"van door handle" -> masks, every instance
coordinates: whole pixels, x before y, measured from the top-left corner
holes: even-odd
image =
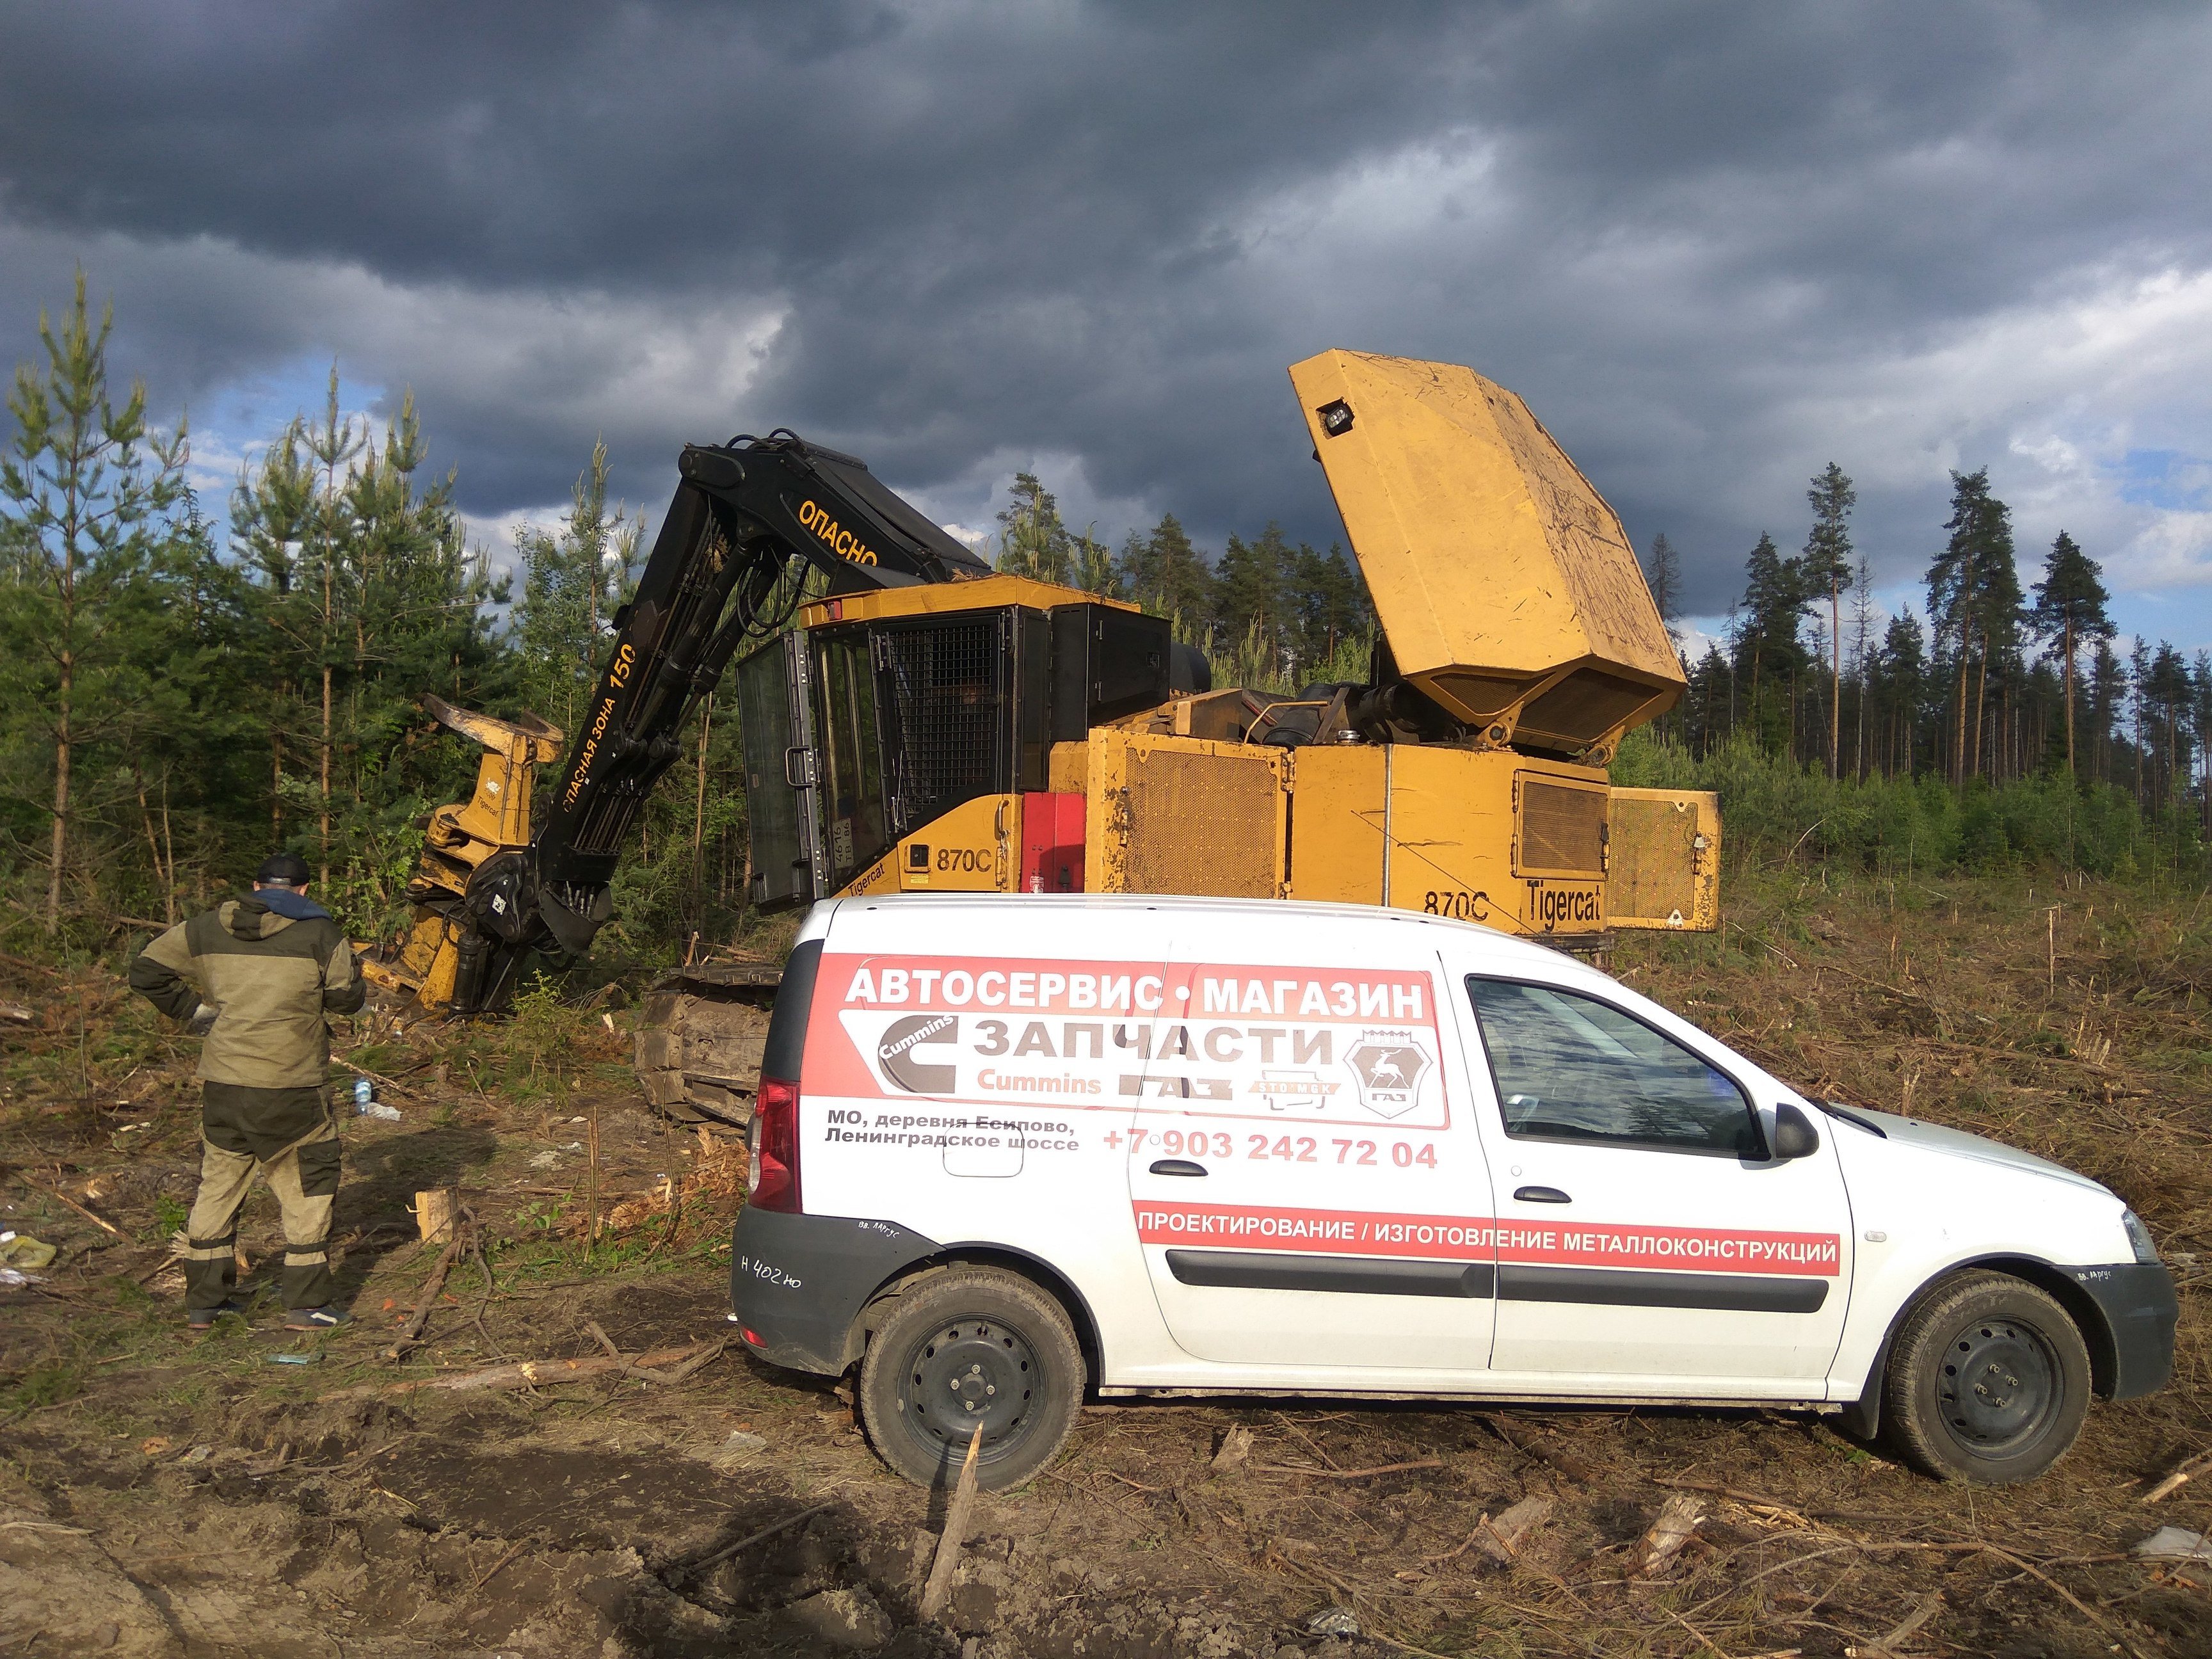
[[[1567,1204],[1572,1201],[1571,1196],[1564,1191],[1555,1188],[1545,1186],[1524,1186],[1515,1190],[1513,1196],[1516,1201],[1553,1204]]]
[[[1175,1159],[1164,1159],[1152,1163],[1149,1172],[1159,1176],[1192,1177],[1206,1176],[1209,1171],[1202,1165],[1187,1160]]]

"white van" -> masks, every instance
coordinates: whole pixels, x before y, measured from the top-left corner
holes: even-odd
[[[1601,1402],[1759,1402],[1834,1413],[1935,1475],[2008,1483],[2043,1472],[2074,1443],[2092,1395],[2127,1399],[2161,1387],[2170,1373],[2178,1298],[2142,1224],[2105,1187],[2022,1152],[1911,1119],[1811,1101],[1674,1015],[1570,957],[1473,925],[1361,907],[1146,896],[945,896],[830,901],[808,915],[775,1004],[755,1116],[752,1194],[734,1229],[733,1307],[744,1341],[766,1361],[821,1375],[859,1368],[859,1406],[875,1448],[901,1474],[928,1484],[961,1460],[980,1424],[981,1483],[1001,1489],[1033,1475],[1062,1445],[1084,1397],[1188,1393]]]

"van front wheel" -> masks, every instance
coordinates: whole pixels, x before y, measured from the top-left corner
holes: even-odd
[[[1929,1475],[1994,1485],[2023,1482],[2044,1473],[2075,1443],[2083,1424],[2091,1390],[2091,1364],[2084,1340],[2063,1307],[2047,1292],[2021,1279],[1994,1272],[1972,1271],[1938,1284],[1913,1308],[1899,1333],[1885,1379],[1884,1427],[1894,1448]]]
[[[890,1317],[872,1335],[860,1372],[859,1401],[864,1425],[877,1451],[897,1472],[922,1486],[955,1482],[977,1426],[982,1429],[976,1479],[984,1490],[1006,1490],[1030,1478],[1061,1449],[1074,1425],[1085,1388],[1085,1366],[1072,1324],[1059,1303],[1026,1279],[995,1268],[959,1267],[927,1278],[900,1296]]]

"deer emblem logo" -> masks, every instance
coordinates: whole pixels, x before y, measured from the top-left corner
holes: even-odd
[[[1364,1041],[1346,1057],[1356,1079],[1362,1106],[1385,1119],[1401,1116],[1417,1103],[1419,1085],[1431,1062],[1427,1054],[1409,1031],[1368,1031]]]

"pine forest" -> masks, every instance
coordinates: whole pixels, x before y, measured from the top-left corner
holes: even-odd
[[[426,471],[425,415],[405,397],[381,426],[342,409],[335,367],[326,396],[254,456],[222,501],[187,486],[190,432],[150,426],[146,387],[114,385],[106,365],[111,318],[88,304],[82,276],[74,299],[40,326],[41,359],[16,370],[0,483],[0,930],[15,949],[109,951],[227,892],[273,847],[298,851],[317,873],[319,896],[363,938],[398,929],[427,811],[467,793],[477,751],[426,718],[423,694],[502,715],[531,711],[570,730],[644,551],[641,514],[611,497],[605,448],[580,458],[571,505],[557,528],[521,532],[509,557],[470,543],[447,477]],[[1930,532],[1923,603],[1882,614],[1850,530],[1853,483],[1834,463],[1811,481],[1801,551],[1759,538],[1724,633],[1686,654],[1690,696],[1618,757],[1615,781],[1719,788],[1733,845],[1747,855],[1844,857],[1884,869],[2047,864],[2124,877],[2197,872],[2212,760],[2212,659],[2152,641],[2118,641],[2097,561],[2069,536],[2023,552],[1985,471],[1954,474],[1951,516]],[[1138,601],[1210,654],[1216,683],[1280,690],[1366,678],[1376,628],[1356,564],[1343,548],[1293,544],[1273,523],[1202,550],[1171,514],[1114,547],[1065,523],[1052,492],[1024,471],[996,521],[999,568]],[[744,927],[744,806],[735,719],[710,705],[685,734],[688,759],[663,781],[619,878],[602,955],[645,966]],[[1662,616],[1680,632],[1681,559],[1662,535],[1644,562]]]

